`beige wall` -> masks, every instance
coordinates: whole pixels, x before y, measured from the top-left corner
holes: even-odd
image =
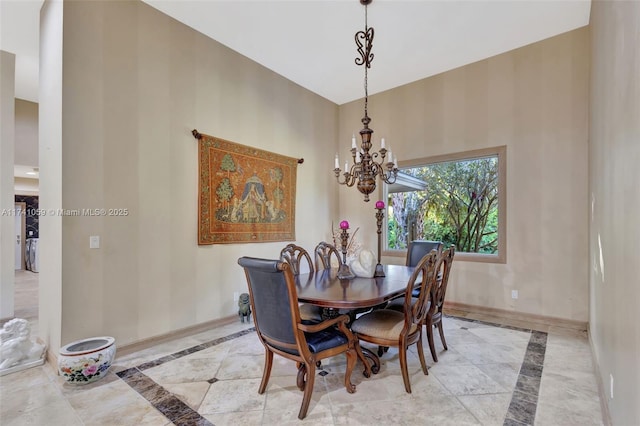
[[[589,45],[588,30],[583,28],[457,69],[370,97],[369,110],[374,131],[374,147],[379,148],[379,139],[384,136],[402,166],[403,160],[503,145],[507,145],[507,264],[492,264],[457,261],[454,265],[447,298],[455,302],[586,322],[588,318],[588,214],[587,170]],[[375,250],[375,224],[373,203],[380,195],[372,196],[373,202],[365,205],[355,188],[340,189],[340,217],[349,220],[354,228],[360,226],[360,238],[371,237],[364,244]],[[359,101],[340,106],[340,158],[346,158],[352,133],[359,131],[364,102]],[[404,263],[404,258],[384,258],[383,262]],[[511,299],[511,289],[519,289],[519,300]],[[375,79],[375,60],[368,78]]]
[[[640,264],[637,257],[640,252],[640,227],[637,222],[640,215],[640,110],[640,3],[631,1],[594,1],[591,7],[591,37],[592,51],[591,70],[590,159],[591,224],[590,229],[590,334],[613,425],[640,425],[640,309]],[[609,396],[610,374],[614,379],[614,398]]]
[[[15,164],[34,167],[38,167],[38,104],[20,99],[15,99]]]
[[[59,339],[50,331],[52,348],[87,335],[111,334],[123,345],[235,313],[232,293],[247,288],[236,260],[241,255],[272,257],[284,243],[196,246],[197,143],[190,134],[191,129],[307,160],[298,169],[297,242],[308,247],[329,236],[331,223],[348,218],[366,246],[375,248],[373,202],[366,206],[354,188],[337,187],[331,174],[335,149],[325,149],[341,139],[340,157],[345,158],[352,134],[361,128],[362,100],[339,108],[140,2],[64,2],[63,88],[61,159],[53,161],[52,169],[60,167],[61,176],[49,186],[61,192],[60,208],[129,208],[126,218],[50,217],[52,228],[59,219],[62,223],[61,271],[57,280],[61,307],[45,314],[62,322]],[[588,227],[587,154],[589,30],[581,29],[371,97],[369,106],[376,142],[384,136],[400,160],[501,145],[507,145],[508,258],[506,264],[458,262],[453,272],[450,301],[582,321],[588,320]],[[101,235],[101,249],[89,249],[89,235]],[[510,299],[511,289],[519,289],[520,299]],[[397,257],[383,261],[401,263]],[[50,296],[57,297],[55,284]]]
[[[298,167],[296,229],[297,242],[309,248],[329,235],[330,225],[337,211],[337,199],[330,172],[334,152],[325,148],[337,139],[337,106],[164,15],[142,2],[121,2],[64,2],[64,14],[61,175],[62,207],[66,209],[99,208],[128,208],[128,217],[62,217],[61,341],[51,341],[52,349],[75,339],[102,334],[113,335],[122,345],[237,313],[232,293],[246,291],[246,280],[236,261],[242,255],[276,258],[283,243],[197,246],[197,143],[190,133],[194,130],[306,160]],[[101,236],[101,248],[88,249],[91,234]]]

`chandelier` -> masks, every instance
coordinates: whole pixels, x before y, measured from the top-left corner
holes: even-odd
[[[376,178],[379,177],[384,183],[391,184],[395,183],[398,172],[397,159],[392,158],[392,151],[386,149],[384,137],[381,141],[381,149],[377,152],[370,152],[372,145],[371,138],[374,130],[368,127],[371,120],[368,114],[368,71],[374,56],[371,52],[374,35],[374,29],[367,24],[367,6],[373,0],[359,0],[365,7],[365,31],[358,31],[355,35],[355,40],[359,56],[355,60],[356,66],[364,65],[365,74],[364,79],[365,96],[364,111],[364,116],[361,120],[364,126],[359,132],[361,139],[361,147],[357,148],[355,134],[352,138],[351,154],[353,162],[351,166],[346,161],[344,172],[340,168],[339,154],[336,154],[334,171],[338,183],[350,187],[356,185],[357,189],[364,195],[364,201],[369,202],[369,196],[376,188]],[[388,153],[388,161],[385,160]]]

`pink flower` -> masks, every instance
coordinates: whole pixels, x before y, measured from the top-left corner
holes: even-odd
[[[86,376],[88,376],[92,375],[96,373],[98,369],[97,365],[94,364],[94,365],[89,366],[82,371],[82,374]]]

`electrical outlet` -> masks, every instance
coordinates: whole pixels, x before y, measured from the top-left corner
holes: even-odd
[[[96,249],[100,248],[100,237],[98,236],[90,236],[90,248],[92,249]]]
[[[518,290],[512,290],[511,295],[512,299],[518,299]]]
[[[239,292],[234,292],[233,299],[234,297],[234,302],[237,302],[239,299]]]
[[[613,399],[614,397],[614,379],[611,373],[610,376],[610,398]]]

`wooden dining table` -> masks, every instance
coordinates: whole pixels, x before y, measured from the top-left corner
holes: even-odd
[[[338,268],[327,269],[299,275],[296,278],[297,297],[299,302],[311,304],[324,308],[325,316],[331,317],[339,314],[340,310],[354,310],[379,306],[396,297],[404,295],[409,279],[415,268],[407,266],[395,265],[383,265],[385,276],[372,278],[358,277],[351,279],[338,279]],[[361,348],[360,358],[365,363],[365,358],[369,360],[371,371],[375,374],[379,371],[380,365],[379,357],[372,351],[366,348]],[[368,371],[367,364],[365,364],[365,376],[368,376]]]

